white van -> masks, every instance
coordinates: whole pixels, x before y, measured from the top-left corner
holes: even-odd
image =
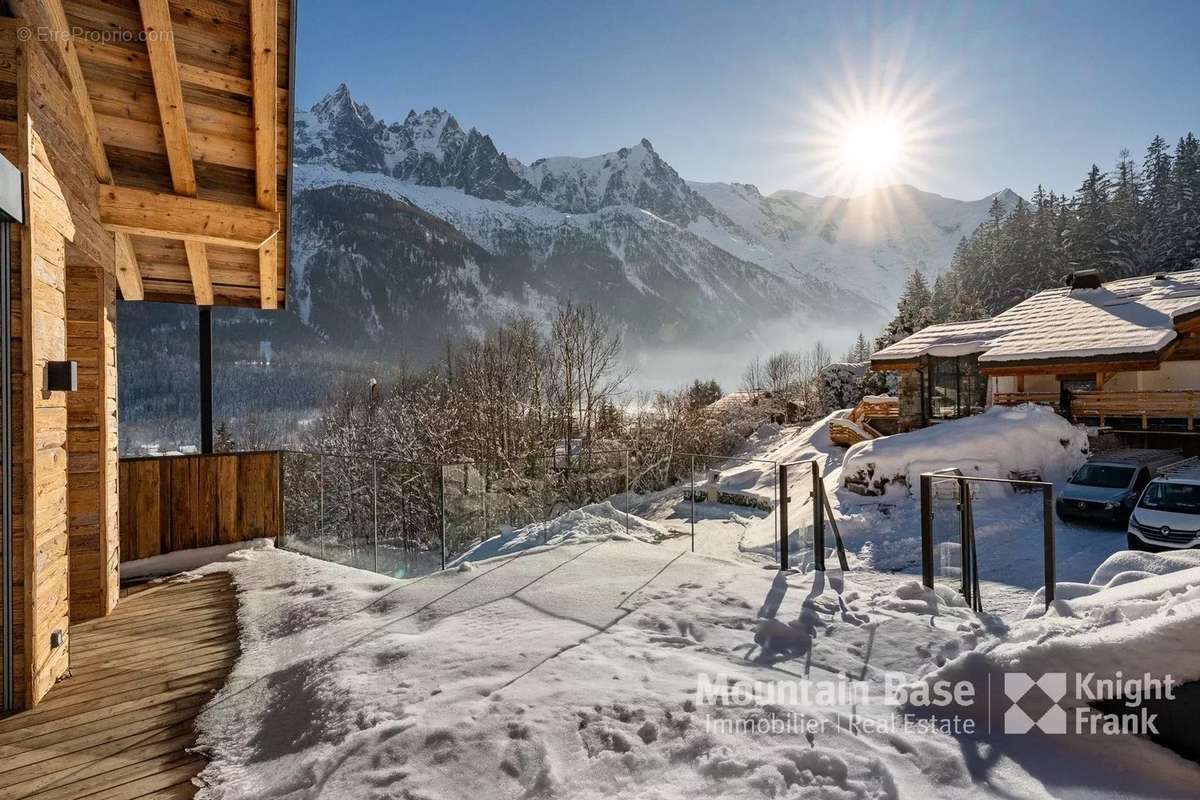
[[[1130,516],[1127,532],[1128,548],[1134,550],[1159,551],[1200,547],[1200,459],[1189,459],[1164,470],[1146,486]]]

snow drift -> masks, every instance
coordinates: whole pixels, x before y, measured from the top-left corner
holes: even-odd
[[[537,547],[600,542],[615,539],[655,542],[667,537],[666,531],[662,526],[616,508],[611,501],[603,501],[572,510],[545,522],[539,522],[486,539],[454,561],[452,565],[510,555]]]
[[[947,468],[959,468],[965,475],[988,477],[1035,477],[1056,482],[1064,480],[1085,461],[1090,451],[1085,428],[1073,425],[1049,408],[1028,404],[1016,407],[994,407],[977,416],[943,423],[919,430],[859,443],[850,448],[844,460],[843,485],[854,492],[866,495],[881,495],[902,486],[905,493],[917,484],[920,473]]]

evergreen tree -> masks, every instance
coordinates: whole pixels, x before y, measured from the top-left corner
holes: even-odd
[[[686,397],[688,408],[694,411],[710,405],[720,399],[723,395],[722,389],[716,380],[702,381],[697,378],[686,391]]]
[[[1114,245],[1114,227],[1109,205],[1111,186],[1108,176],[1094,164],[1074,198],[1071,218],[1066,231],[1066,241],[1071,269],[1098,269],[1102,275],[1108,276],[1117,260]]]
[[[926,278],[920,270],[915,270],[909,274],[904,291],[897,305],[897,316],[885,329],[876,342],[876,348],[881,349],[933,323],[932,295]]]
[[[1138,274],[1147,260],[1141,248],[1140,234],[1142,219],[1140,174],[1127,149],[1122,149],[1115,168],[1111,197],[1111,212],[1114,252],[1114,273],[1110,277],[1124,277]]]
[[[863,333],[860,330],[855,342],[847,352],[844,360],[848,363],[860,363],[869,360],[873,351],[871,345]]]
[[[1148,148],[1143,164],[1143,173],[1145,184],[1144,218],[1141,234],[1141,247],[1147,258],[1146,267],[1148,272],[1168,268],[1173,227],[1170,218],[1173,203],[1172,180],[1172,165],[1166,142],[1161,136],[1155,136]]]
[[[1063,278],[1075,269],[1098,269],[1105,280],[1200,267],[1200,140],[1190,132],[1180,139],[1172,152],[1162,137],[1153,138],[1139,167],[1128,151],[1121,151],[1110,175],[1093,165],[1072,199],[1038,186],[1029,203],[1020,200],[1007,212],[999,196],[993,199],[986,221],[956,246],[948,271],[935,280],[931,291],[920,273],[910,275],[895,318],[876,341],[882,347],[929,323],[977,319],[999,313],[1032,294],[1062,284]]]
[[[1200,257],[1200,141],[1190,132],[1178,142],[1172,166],[1170,228],[1171,249],[1167,256],[1174,262],[1166,268],[1185,268],[1191,261]]]

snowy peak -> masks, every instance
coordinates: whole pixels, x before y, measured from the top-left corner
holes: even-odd
[[[395,134],[400,145],[405,149],[429,154],[440,161],[447,152],[461,146],[464,133],[453,115],[434,107],[419,115],[414,110],[410,111],[403,124],[389,126],[388,134]]]
[[[637,145],[590,157],[559,157],[539,159],[522,170],[521,176],[536,189],[544,201],[558,210],[569,213],[591,213],[606,207],[626,205],[636,206],[664,219],[685,226],[699,217],[715,213],[711,206],[691,189],[672,167],[659,156],[648,139],[643,138]]]
[[[300,163],[324,163],[348,172],[375,172],[422,186],[456,188],[476,197],[516,204],[540,203],[566,213],[591,213],[614,206],[633,206],[684,227],[700,217],[718,215],[655,150],[648,139],[616,151],[586,158],[564,157],[539,159],[528,166],[501,153],[490,137],[473,128],[465,131],[451,112],[434,107],[422,112],[410,110],[403,122],[387,124],[376,119],[365,104],[356,102],[344,82],[305,112],[297,112],[295,158]]]
[[[375,119],[367,106],[354,100],[345,84],[340,84],[335,90],[296,118],[296,160],[301,163],[326,163],[344,171],[380,173],[422,186],[457,188],[477,197],[521,204],[536,198],[532,189],[514,173],[509,161],[499,152],[490,138],[474,129],[465,132],[450,112],[434,107],[422,113],[411,110],[403,123],[386,124]]]
[[[374,119],[366,105],[355,102],[346,83],[341,83],[336,89],[312,106],[310,112],[319,118],[328,122],[337,120],[354,121],[365,127],[374,124]]]

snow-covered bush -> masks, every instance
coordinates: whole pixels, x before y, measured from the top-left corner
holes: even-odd
[[[919,430],[858,443],[849,449],[843,463],[843,483],[849,490],[866,495],[882,495],[892,487],[903,487],[905,492],[917,485],[920,473],[949,468],[958,468],[966,475],[993,477],[1033,477],[1053,481],[1063,481],[1085,461],[1090,451],[1085,428],[1073,425],[1049,408],[1028,404],[1016,407],[994,407],[977,416],[942,423]]]
[[[822,370],[821,377],[822,390],[821,397],[824,413],[855,406],[866,395],[894,395],[897,388],[896,373],[872,372],[869,368],[869,362],[854,362],[838,362],[830,364]]]
[[[863,377],[867,374],[869,364],[865,362],[856,363],[836,362],[825,367],[821,372],[822,386],[822,401],[826,412],[851,407],[857,404],[863,395],[862,384]]]

